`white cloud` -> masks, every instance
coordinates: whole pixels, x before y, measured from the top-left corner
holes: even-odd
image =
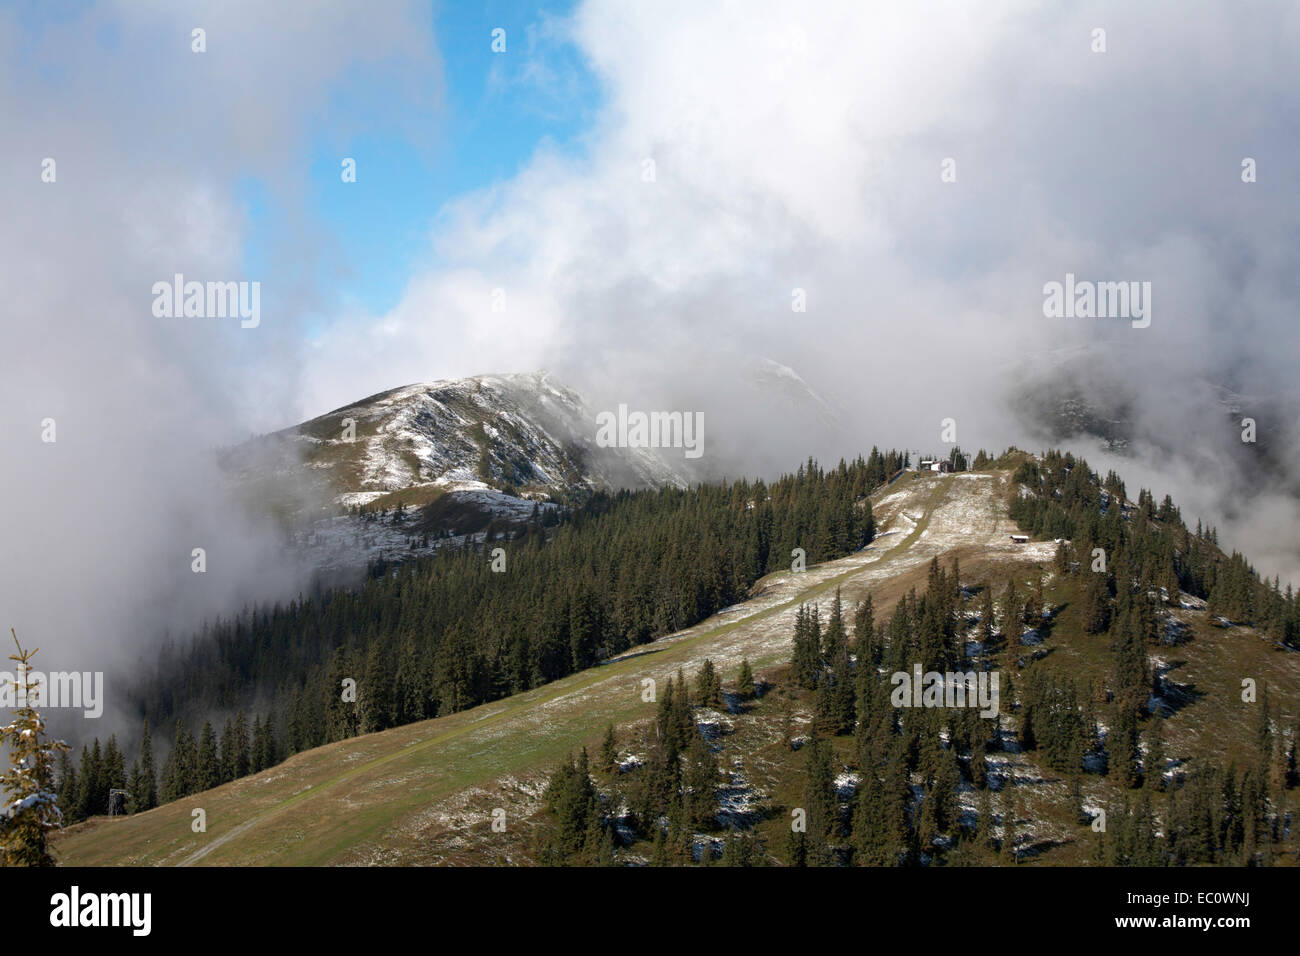
[[[999,447],[1026,434],[1006,412],[1000,392],[1018,363],[1035,364],[1038,350],[1089,343],[1115,372],[1135,385],[1142,419],[1193,441],[1216,425],[1185,386],[1199,374],[1239,387],[1259,374],[1294,407],[1296,393],[1278,353],[1295,355],[1293,258],[1296,182],[1284,172],[1298,144],[1290,60],[1300,33],[1297,11],[1274,5],[1188,9],[1178,4],[728,4],[587,2],[574,13],[571,33],[602,84],[606,104],[577,157],[544,150],[517,177],[447,209],[434,236],[440,265],[417,276],[376,337],[352,321],[326,332],[304,390],[307,414],[403,381],[548,365],[605,404],[633,392],[725,402],[742,353],[770,354],[794,366],[850,410],[859,444],[923,442],[951,414],[963,445]],[[1066,274],[1153,282],[1155,311],[1151,329],[1042,318],[1042,285]],[[803,434],[774,434],[770,443],[791,463],[809,452]],[[1260,183],[1241,184],[1238,165],[1245,154],[1261,157]],[[790,312],[791,288],[807,289],[808,313]],[[490,290],[507,290],[508,313],[491,312]],[[940,162],[956,159],[958,182],[940,183]],[[1108,52],[1091,53],[1091,31],[1106,28]],[[641,181],[645,158],[654,159],[656,182]]]
[[[278,562],[275,535],[245,520],[215,478],[210,452],[259,428],[282,424],[297,395],[303,319],[315,291],[293,273],[245,276],[244,253],[256,227],[236,197],[245,176],[261,180],[294,226],[292,261],[307,274],[319,251],[303,207],[307,126],[341,99],[370,95],[354,84],[361,67],[378,77],[423,75],[425,83],[340,117],[330,127],[338,137],[391,119],[427,137],[429,111],[437,109],[441,72],[424,7],[390,2],[368,10],[350,3],[169,3],[132,0],[49,14],[46,26],[25,30],[15,9],[0,10],[0,106],[5,142],[0,154],[0,301],[4,302],[0,356],[0,439],[6,451],[0,493],[7,509],[0,558],[0,611],[27,644],[41,646],[44,666],[82,669],[131,657],[165,626],[187,631],[197,619],[262,596],[283,597],[298,580]],[[221,319],[156,319],[152,314],[152,284],[180,272],[195,280],[263,281],[263,324],[254,331]],[[207,574],[189,571],[194,546],[208,549]],[[190,52],[190,29],[206,28],[208,53]],[[41,183],[41,161],[56,159],[57,182]],[[45,418],[56,419],[57,442],[40,441]]]

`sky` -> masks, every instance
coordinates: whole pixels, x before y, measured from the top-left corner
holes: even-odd
[[[1088,387],[1129,407],[1138,436],[1129,458],[1112,460],[1081,442],[1093,466],[1113,467],[1220,526],[1221,541],[1246,550],[1266,570],[1300,580],[1296,410],[1300,108],[1293,77],[1300,8],[1280,3],[830,2],[486,3],[106,0],[74,4],[0,3],[0,294],[4,303],[0,435],[9,451],[0,484],[8,502],[0,561],[0,608],[36,644],[50,631],[89,656],[125,653],[147,635],[301,586],[299,572],[276,563],[277,535],[236,508],[212,467],[211,451],[406,383],[546,367],[599,408],[704,410],[714,467],[734,476],[888,446],[939,449],[942,422],[953,418],[963,448],[1040,447],[1041,437],[1016,409],[1015,388],[1071,357]],[[1151,283],[1152,322],[1044,316],[1044,285],[1064,278]],[[260,322],[155,315],[153,285],[179,273],[195,281],[260,282]],[[763,358],[794,369],[839,412],[837,430],[818,432],[745,389]],[[1260,482],[1216,399],[1218,385],[1239,394],[1284,467]],[[190,574],[192,547],[207,547],[209,573]],[[46,419],[57,423],[57,441],[41,441]]]
[[[499,3],[435,5],[424,35],[427,43],[438,52],[442,67],[404,80],[442,90],[439,110],[414,136],[409,129],[377,124],[345,139],[333,134],[330,112],[319,115],[302,144],[302,163],[309,171],[308,211],[336,243],[335,267],[324,276],[334,296],[311,327],[318,331],[340,312],[382,315],[399,303],[408,278],[418,265],[437,265],[430,238],[440,209],[459,196],[506,182],[521,171],[538,148],[577,151],[582,133],[600,105],[600,92],[564,27],[573,4]],[[251,275],[269,270],[268,249],[292,240],[291,227],[263,181],[251,178],[241,186],[250,214],[250,241],[244,267]],[[386,87],[363,74],[347,83],[347,92],[334,98],[334,109],[351,112],[349,101],[383,100]],[[341,183],[342,159],[353,158],[359,170],[354,183]],[[506,30],[504,52],[491,52],[492,30]]]

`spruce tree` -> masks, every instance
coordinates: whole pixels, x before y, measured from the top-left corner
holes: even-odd
[[[987,585],[982,589],[980,613],[979,638],[983,649],[981,655],[987,652],[988,646],[993,642],[997,629],[997,625],[993,599],[993,593],[991,585]]]
[[[269,712],[262,723],[261,729],[262,733],[259,759],[261,769],[266,769],[272,767],[278,762],[279,756],[274,727],[272,720],[272,716]]]
[[[109,789],[127,789],[127,780],[123,756],[116,743],[115,734],[110,736],[104,755],[104,785],[106,802]]]
[[[827,741],[814,736],[806,746],[804,805],[807,815],[807,864],[816,866],[831,865],[834,859],[829,842],[839,834],[838,798],[835,789],[831,747]]]
[[[717,709],[722,706],[721,681],[711,659],[706,658],[701,667],[696,679],[696,698],[698,705],[704,708]]]
[[[844,625],[842,603],[840,591],[838,587],[833,599],[826,629],[822,636],[821,649],[821,659],[828,665],[842,653],[847,653],[847,638]]]
[[[587,834],[592,825],[597,806],[596,792],[590,778],[587,752],[584,747],[576,763],[571,756],[552,774],[545,795],[546,806],[558,824],[556,844],[562,854],[569,856],[580,852],[586,843]]]
[[[184,771],[180,764],[180,728],[178,720],[177,725],[177,733],[170,751],[164,763],[160,788],[160,802],[164,804],[178,799],[184,795]]]
[[[200,734],[198,745],[195,772],[195,784],[197,792],[217,787],[221,783],[220,760],[216,736],[210,721],[205,721]]]
[[[808,856],[809,844],[807,831],[796,830],[792,827],[788,835],[787,852],[790,867],[808,867]]]
[[[661,867],[670,865],[666,831],[656,823],[654,827],[654,832],[651,859],[651,866]]]
[[[817,686],[821,668],[820,655],[820,633],[814,633],[813,625],[816,618],[816,609],[802,604],[797,611],[794,625],[792,665],[796,684],[805,689],[811,690]]]
[[[758,864],[754,838],[741,834],[734,828],[729,831],[725,842],[721,862],[724,867],[751,867]]]
[[[143,725],[139,761],[140,772],[139,781],[139,790],[133,789],[140,810],[148,810],[158,806],[158,786],[147,717]]]
[[[676,689],[671,717],[673,726],[673,741],[676,751],[684,750],[692,737],[697,733],[696,724],[692,710],[685,678],[680,668],[676,680]]]
[[[958,796],[961,778],[955,755],[948,749],[941,749],[939,756],[938,769],[928,802],[933,802],[933,818],[936,829],[940,834],[950,834],[958,826],[961,811]]]
[[[1083,583],[1083,594],[1081,602],[1081,617],[1084,628],[1088,633],[1097,634],[1106,631],[1110,624],[1110,612],[1109,595],[1105,574],[1089,570],[1081,575]]]
[[[38,649],[24,651],[11,628],[17,650],[9,659],[17,663],[16,678],[13,682],[15,695],[24,704],[16,710],[10,723],[0,728],[0,745],[8,750],[9,768],[0,778],[0,788],[4,794],[4,813],[0,817],[0,866],[53,866],[55,862],[49,846],[49,832],[62,825],[62,816],[57,801],[54,776],[56,756],[66,750],[66,743],[46,739],[44,720],[31,704],[39,696],[39,685],[31,679],[33,657]]]
[[[75,776],[77,782],[72,813],[72,819],[79,820],[87,819],[91,809],[90,805],[94,795],[88,793],[87,775],[91,772],[91,767],[89,746],[83,743],[83,747]]]
[[[361,680],[358,687],[357,716],[360,733],[377,732],[391,726],[391,698],[392,678],[389,665],[389,652],[376,640],[371,643],[367,651]],[[256,772],[253,768],[250,751],[249,771]]]
[[[748,658],[743,658],[737,683],[737,694],[743,700],[751,700],[756,696],[757,690],[753,673]]]
[[[227,717],[220,738],[219,747],[221,766],[221,779],[223,783],[232,781],[235,777],[235,755],[236,747],[232,719]]]
[[[892,866],[896,860],[896,852],[893,842],[894,835],[887,822],[888,808],[884,790],[873,768],[865,768],[859,785],[852,823],[852,839],[855,864],[863,866]]]
[[[106,812],[107,788],[104,783],[103,760],[100,744],[96,736],[88,753],[83,745],[82,767],[79,774],[80,782],[79,807],[81,817],[86,818]]]
[[[874,646],[874,608],[872,596],[869,592],[856,606],[854,616],[854,644],[853,651],[860,665],[873,667],[879,664],[879,649]]]
[[[172,749],[164,767],[161,797],[163,802],[170,802],[192,794],[196,788],[196,748],[192,737],[178,718]]]
[[[701,735],[695,734],[686,752],[687,764],[683,782],[685,790],[684,799],[687,819],[692,826],[702,828],[712,825],[717,808],[715,791],[719,773],[717,759],[711,752]]]
[[[248,728],[244,712],[240,710],[236,715],[233,733],[233,775],[236,780],[248,774],[250,766],[250,745],[248,737]]]
[[[60,751],[58,760],[57,781],[57,802],[63,813],[65,822],[74,822],[77,818],[78,784],[75,766],[68,755],[68,751],[66,747]]]
[[[132,764],[128,777],[128,782],[127,786],[128,794],[126,802],[126,812],[133,815],[137,813],[142,812],[143,808],[137,794],[143,790],[143,786],[140,767],[140,762],[137,758]]]
[[[981,851],[986,851],[992,848],[995,821],[993,811],[992,788],[986,787],[980,791],[977,808],[976,830],[975,832],[977,845]]]
[[[614,773],[618,770],[619,764],[617,745],[613,725],[609,724],[601,745],[600,756],[600,770],[608,775]]]

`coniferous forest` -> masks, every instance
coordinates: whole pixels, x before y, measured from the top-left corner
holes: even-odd
[[[552,825],[536,851],[549,864],[614,865],[617,847],[633,847],[653,865],[915,866],[1016,864],[1039,854],[1011,765],[998,760],[1006,754],[1034,754],[1065,783],[1079,837],[1092,840],[1091,862],[1104,866],[1268,865],[1290,847],[1291,797],[1298,785],[1294,729],[1287,740],[1270,729],[1277,715],[1264,702],[1241,765],[1209,766],[1167,779],[1159,718],[1147,712],[1145,690],[1132,697],[1134,674],[1129,674],[1123,637],[1138,626],[1134,617],[1117,626],[1113,691],[1098,700],[1074,682],[1040,672],[1014,637],[1039,611],[1004,592],[1003,613],[979,621],[986,630],[973,669],[1000,669],[1004,682],[1002,713],[988,719],[972,708],[940,709],[898,707],[891,703],[889,674],[919,659],[934,667],[952,666],[960,571],[933,562],[926,591],[907,595],[886,621],[876,622],[869,597],[850,611],[836,594],[828,609],[801,607],[792,635],[793,662],[757,692],[743,665],[731,695],[733,714],[750,710],[756,697],[786,696],[815,715],[803,734],[787,730],[785,745],[794,752],[789,804],[758,806],[739,815],[721,804],[727,746],[711,746],[699,729],[723,703],[723,683],[708,660],[696,675],[678,674],[660,698],[654,723],[638,746],[649,753],[625,768],[612,727],[594,764],[584,749],[554,770],[545,796]],[[1092,828],[1100,813],[1082,798],[1085,782],[1110,777],[1123,795],[1100,830]],[[779,841],[765,842],[752,825],[765,817],[781,821]],[[973,792],[966,809],[958,797]],[[800,826],[783,825],[793,813]]]
[[[131,692],[147,732],[129,774],[115,739],[85,748],[79,768],[67,760],[59,779],[79,817],[105,810],[109,788],[130,788],[132,807],[146,808],[273,765],[285,756],[333,741],[465,709],[556,680],[622,651],[686,627],[743,598],[760,576],[791,565],[794,549],[803,549],[808,565],[842,556],[869,544],[875,532],[868,494],[907,465],[907,453],[873,451],[869,456],[825,470],[812,460],[771,484],[759,480],[650,491],[599,492],[561,511],[558,524],[535,511],[532,520],[480,543],[393,565],[378,565],[361,587],[342,587],[209,623],[187,641],[166,644],[154,669]],[[168,755],[153,777],[155,741],[147,736],[150,727],[169,729]]]
[[[1108,638],[1111,663],[1107,678],[1091,685],[1041,669],[1015,636],[1050,615],[1040,586],[1015,581],[969,590],[958,567],[932,562],[924,592],[905,595],[879,620],[871,601],[801,606],[794,620],[789,664],[760,680],[746,662],[729,693],[713,664],[668,682],[643,757],[623,768],[613,726],[594,765],[585,750],[556,769],[545,797],[553,827],[535,850],[548,862],[615,863],[628,846],[643,842],[650,862],[817,865],[932,865],[1018,861],[1034,851],[1017,843],[1015,791],[992,756],[1008,749],[1032,754],[1067,783],[1081,828],[1096,818],[1081,796],[1090,776],[1110,778],[1132,795],[1111,811],[1110,833],[1095,844],[1095,862],[1111,865],[1269,862],[1290,829],[1287,793],[1297,785],[1294,731],[1279,736],[1265,700],[1249,761],[1172,776],[1150,770],[1164,755],[1161,722],[1148,703],[1167,692],[1148,655],[1166,639],[1161,608],[1198,597],[1220,621],[1244,623],[1292,648],[1299,632],[1295,594],[1260,579],[1239,554],[1222,554],[1213,528],[1187,529],[1175,504],[1141,489],[1132,503],[1115,473],[1102,477],[1071,455],[1048,451],[1035,460],[1012,450],[997,463],[981,450],[975,469],[1017,461],[1008,513],[1028,534],[1057,542],[1052,571],[1073,596],[1083,632]],[[812,461],[770,485],[760,481],[591,496],[544,523],[540,515],[474,544],[374,570],[366,582],[208,624],[182,645],[168,646],[156,670],[134,690],[145,733],[129,762],[115,736],[83,746],[79,761],[59,755],[58,801],[73,820],[104,812],[111,790],[125,791],[125,812],[144,810],[272,766],[287,756],[331,741],[454,712],[547,683],[694,623],[744,598],[762,575],[789,567],[799,547],[810,565],[848,554],[870,543],[876,531],[868,494],[896,477],[908,456],[874,452],[826,471]],[[748,705],[772,693],[806,705],[813,715],[805,737],[789,739],[799,750],[805,827],[770,845],[719,804],[723,773],[716,750],[695,727],[699,712]],[[893,707],[887,676],[916,664],[928,669],[1000,670],[1004,681],[1000,715]],[[978,793],[974,814],[957,803],[966,786]],[[719,833],[716,851],[694,842],[700,831]],[[855,779],[851,798],[841,799],[844,773]],[[161,749],[150,732],[155,726],[168,729]]]
[[[1040,588],[1006,583],[966,589],[956,562],[946,569],[932,560],[925,592],[904,594],[887,620],[878,620],[870,596],[848,609],[837,591],[829,607],[800,606],[792,629],[790,660],[758,694],[747,660],[729,697],[733,714],[749,711],[756,696],[788,698],[781,706],[812,711],[804,734],[785,726],[797,784],[784,803],[750,808],[744,821],[721,803],[728,746],[707,746],[703,729],[724,695],[710,660],[697,675],[679,674],[660,700],[653,731],[635,743],[649,755],[624,766],[612,727],[593,766],[585,750],[555,770],[546,796],[553,827],[537,852],[549,862],[607,866],[617,861],[615,846],[631,847],[653,864],[916,866],[1014,864],[1043,852],[1030,843],[1027,810],[1003,753],[1031,754],[1066,786],[1080,839],[1091,839],[1091,862],[1106,866],[1269,865],[1286,852],[1293,858],[1291,796],[1297,787],[1297,727],[1270,706],[1265,690],[1239,760],[1167,772],[1162,720],[1179,695],[1149,664],[1149,655],[1177,640],[1162,629],[1162,609],[1183,595],[1206,599],[1212,615],[1245,623],[1295,648],[1295,596],[1259,579],[1239,555],[1219,552],[1213,530],[1188,531],[1168,497],[1159,506],[1145,489],[1131,505],[1117,476],[1092,474],[1084,461],[1051,451],[1018,467],[1010,514],[1038,538],[1059,538],[1054,568],[1059,587],[1080,600],[1074,614],[1085,632],[1109,639],[1110,671],[1095,684],[1043,668],[1019,635],[1053,626]],[[989,719],[973,709],[912,709],[891,703],[889,674],[909,671],[915,662],[925,670],[998,671],[1002,679],[1002,712]],[[1123,796],[1106,814],[1083,798],[1089,780],[1110,779]],[[780,820],[781,840],[765,842],[753,824],[767,817]],[[976,795],[965,809],[958,800],[962,790]],[[801,826],[784,826],[788,813],[796,814]],[[981,451],[977,467],[992,463]]]

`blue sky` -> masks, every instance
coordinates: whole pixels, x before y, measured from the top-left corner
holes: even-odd
[[[449,200],[513,177],[543,143],[563,151],[581,149],[581,136],[601,102],[596,84],[581,55],[565,36],[565,20],[576,5],[571,1],[548,3],[491,0],[470,4],[449,2],[433,4],[433,32],[428,41],[437,48],[444,66],[444,100],[440,112],[414,142],[407,131],[381,123],[342,145],[331,136],[327,116],[317,122],[303,162],[310,169],[309,212],[338,251],[331,257],[338,270],[323,280],[327,295],[324,311],[382,313],[396,305],[415,266],[437,264],[429,242],[438,212]],[[245,262],[249,275],[265,274],[274,245],[289,236],[283,213],[263,183],[246,179],[239,190],[251,221]],[[386,97],[366,76],[359,76],[337,108],[346,111]],[[345,155],[357,161],[357,182],[343,184],[339,165]],[[506,53],[491,51],[492,30],[506,29]],[[329,323],[328,313],[312,324]]]

